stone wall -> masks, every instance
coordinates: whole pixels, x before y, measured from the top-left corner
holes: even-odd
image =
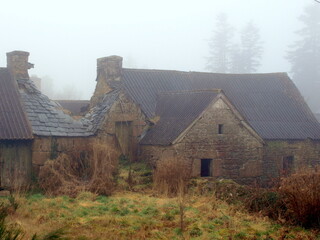
[[[58,158],[59,154],[64,153],[68,154],[69,153],[83,151],[87,151],[90,146],[93,142],[94,138],[92,137],[80,138],[82,137],[35,137],[32,146],[32,162],[34,170],[34,174],[37,176],[40,167],[44,165],[45,161],[49,159],[53,159]]]
[[[300,168],[304,166],[312,166],[320,164],[320,141],[315,141],[308,139],[307,140],[285,141],[265,141],[264,156],[264,177],[266,181],[271,181],[284,173],[283,164],[284,159],[289,156],[293,156],[293,163],[292,170]]]
[[[222,100],[218,100],[216,103],[209,107],[207,111],[199,118],[191,128],[186,131],[175,144],[168,146],[153,146],[143,145],[142,150],[141,159],[147,161],[153,166],[159,159],[168,157],[181,156],[192,166],[192,176],[197,177],[201,176],[201,159],[212,159],[211,170],[211,176],[217,178],[229,178],[241,183],[249,184],[255,182],[267,185],[277,180],[284,172],[283,160],[287,157],[293,157],[293,163],[292,170],[300,168],[304,166],[312,166],[320,164],[320,141],[309,140],[283,141],[278,141],[264,140],[263,142],[252,133],[236,115],[228,105]],[[223,123],[223,133],[218,135],[218,125]]]
[[[230,178],[242,183],[249,183],[255,180],[260,180],[262,173],[263,143],[239,118],[224,100],[220,99],[211,105],[187,132],[180,136],[180,140],[172,146],[142,146],[142,158],[153,163],[162,157],[166,156],[179,155],[186,159],[192,166],[192,175],[196,177],[201,176],[201,159],[212,159],[211,170],[211,176],[218,178]],[[218,133],[219,124],[223,124],[223,134]]]
[[[31,184],[32,172],[31,147],[32,141],[28,140],[22,141],[1,141],[0,144],[0,186],[6,188],[20,189],[22,187],[27,187]]]
[[[115,139],[120,149],[123,154],[128,155],[132,160],[136,160],[139,152],[139,146],[138,142],[141,134],[147,126],[146,118],[139,107],[128,97],[124,94],[120,94],[118,101],[112,106],[104,121],[101,129],[99,130],[98,135],[99,137],[106,136],[110,136],[110,139]],[[130,124],[130,128],[124,128],[123,131],[130,131],[129,133],[125,133],[126,138],[119,140],[120,136],[117,136],[118,132],[116,128],[117,123]],[[124,146],[130,146],[129,153],[124,149],[121,149]]]

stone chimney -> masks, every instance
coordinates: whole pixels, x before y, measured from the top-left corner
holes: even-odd
[[[123,58],[119,56],[108,56],[110,57],[106,57],[97,59],[97,78],[96,80],[97,82],[94,94],[91,99],[90,103],[91,107],[95,106],[97,104],[102,101],[105,94],[120,86],[121,81],[122,77],[122,62]]]
[[[28,69],[35,67],[33,66],[35,65],[28,62],[29,52],[21,51],[15,51],[7,53],[7,67],[13,76],[15,80],[20,79],[29,79]]]

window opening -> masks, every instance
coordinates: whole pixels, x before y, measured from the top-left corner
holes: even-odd
[[[223,127],[224,129],[224,125],[222,124],[218,124],[218,134],[223,134],[223,129],[224,131]]]

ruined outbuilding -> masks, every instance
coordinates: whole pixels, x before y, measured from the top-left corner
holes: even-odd
[[[84,119],[77,121],[63,111],[63,108],[57,103],[51,100],[37,89],[29,77],[28,71],[33,65],[28,62],[29,52],[15,51],[7,54],[7,67],[0,69],[1,94],[0,123],[0,143],[1,147],[0,151],[1,169],[1,186],[8,188],[27,186],[31,184],[31,179],[36,178],[39,168],[49,159],[54,159],[61,153],[65,153],[84,150],[91,140],[90,136],[94,135],[89,121]]]

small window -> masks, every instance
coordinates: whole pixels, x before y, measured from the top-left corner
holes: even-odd
[[[218,134],[223,134],[224,126],[223,124],[218,124]]]

